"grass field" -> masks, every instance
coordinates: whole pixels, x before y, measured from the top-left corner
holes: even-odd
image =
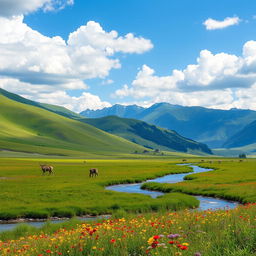
[[[256,223],[256,204],[241,206],[233,210],[196,212],[198,211],[164,212],[152,214],[134,215],[92,223],[77,224],[73,221],[70,223],[58,225],[52,225],[46,224],[41,230],[26,228],[26,226],[21,226],[11,232],[4,232],[0,237],[5,242],[0,242],[0,252],[2,256],[14,256],[18,255],[27,256],[65,255],[74,256],[94,255],[95,256],[144,256],[142,255],[176,256],[252,256],[256,254],[256,231],[255,227]],[[26,229],[31,233],[26,234]]]
[[[239,160],[233,160],[229,159],[221,161],[219,164],[218,161],[200,163],[199,165],[203,167],[207,167],[215,169],[214,171],[198,174],[191,174],[186,177],[186,181],[179,183],[175,184],[171,184],[149,183],[143,185],[143,188],[151,190],[155,190],[165,192],[180,192],[189,194],[210,196],[223,198],[225,199],[238,201],[242,203],[256,202],[256,159],[251,159],[243,160],[243,162],[239,162]]]
[[[138,212],[155,211],[163,209],[180,209],[198,206],[198,201],[192,196],[178,192],[216,196],[224,198],[233,199],[243,202],[255,202],[256,181],[255,172],[256,160],[247,160],[242,162],[226,160],[219,163],[215,160],[211,163],[200,163],[205,167],[217,168],[215,171],[187,176],[189,180],[176,184],[162,184],[148,183],[146,188],[168,191],[175,191],[179,193],[168,193],[156,199],[140,194],[128,194],[105,190],[104,187],[111,184],[132,183],[167,174],[192,171],[189,166],[175,166],[181,159],[151,159],[109,160],[88,160],[84,164],[84,160],[46,159],[0,159],[0,202],[1,206],[0,219],[8,219],[24,217],[29,218],[45,218],[50,216],[69,217],[76,215],[92,214],[93,215],[111,213],[118,211]],[[54,165],[54,176],[43,176],[39,167],[40,162]],[[88,178],[88,170],[93,167],[98,168],[100,175],[96,178]],[[187,161],[194,162],[199,161],[195,158]]]
[[[29,218],[45,218],[50,216],[69,217],[74,215],[111,213],[121,209],[126,211],[141,212],[164,209],[182,209],[188,207],[194,207],[198,206],[198,201],[193,197],[188,195],[177,193],[168,194],[156,199],[140,194],[128,194],[105,190],[104,187],[111,184],[128,183],[137,182],[171,173],[186,172],[190,171],[190,168],[185,166],[174,166],[175,160],[154,160],[150,159],[138,160],[87,160],[85,165],[84,160],[44,159],[38,159],[0,159],[0,219],[8,219],[24,217]],[[47,163],[54,166],[54,175],[50,176],[47,175],[43,176],[38,163]],[[99,176],[96,178],[89,178],[89,169],[93,167],[99,168]]]

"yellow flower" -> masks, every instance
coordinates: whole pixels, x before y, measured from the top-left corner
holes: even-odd
[[[150,238],[149,238],[147,242],[148,242],[149,246],[150,245],[154,242],[154,238],[152,237]]]

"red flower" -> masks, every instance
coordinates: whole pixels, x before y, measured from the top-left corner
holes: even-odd
[[[167,242],[170,244],[174,244],[176,242],[172,241]]]
[[[160,236],[156,235],[152,237],[156,240],[160,238]]]
[[[159,242],[158,241],[154,241],[151,245],[152,249],[153,248],[157,247],[157,245]]]
[[[179,248],[182,250],[187,250],[189,248],[186,246],[180,246]]]
[[[51,251],[52,250],[48,249],[47,248],[46,253],[51,253]]]
[[[112,243],[115,243],[116,241],[117,240],[113,239],[109,241]]]

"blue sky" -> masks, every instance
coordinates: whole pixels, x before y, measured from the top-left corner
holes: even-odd
[[[32,99],[65,106],[78,112],[85,108],[101,108],[115,103],[136,104],[147,106],[157,102],[165,101],[173,104],[192,105],[227,109],[232,107],[256,109],[256,105],[253,100],[256,95],[256,89],[254,85],[256,81],[256,34],[256,2],[249,0],[224,0],[220,1],[206,0],[158,0],[131,0],[127,1],[109,0],[62,0],[58,3],[54,0],[27,0],[29,7],[21,4],[17,4],[18,0],[9,0],[12,4],[6,4],[7,0],[0,0],[0,14],[2,18],[1,22],[8,28],[12,26],[12,33],[23,38],[15,39],[16,48],[12,51],[14,57],[24,50],[24,56],[17,67],[0,67],[0,86],[6,89]],[[82,31],[71,40],[76,47],[68,47],[64,51],[52,37],[59,36],[68,45],[69,35],[83,26],[87,26],[90,20],[91,30]],[[83,39],[83,32],[90,38],[93,29],[97,29],[99,25],[106,35],[104,40],[97,37],[93,43]],[[79,52],[84,47],[88,45],[94,49],[100,50],[97,54],[89,57],[87,53],[78,60]],[[0,33],[0,45],[9,52],[14,41],[3,41],[9,34]],[[125,42],[120,47],[117,37],[125,38],[128,33],[133,33],[133,41]],[[118,33],[109,46],[107,33],[114,30]],[[110,47],[114,48],[114,54],[104,55],[102,50]],[[51,47],[47,50],[42,44],[43,36],[47,38]],[[6,55],[0,56],[0,60],[12,62],[12,55]],[[24,39],[24,34],[33,34],[32,44]],[[68,52],[67,58],[71,58],[73,64],[68,67],[69,60],[60,57],[62,49],[64,56]],[[210,17],[212,29],[207,28],[204,24]],[[113,59],[118,60],[118,64],[104,63]],[[99,63],[93,63],[97,56],[102,58]],[[17,21],[17,15],[24,15],[24,19]],[[35,39],[34,31],[38,31],[40,35]],[[51,61],[44,58],[48,56],[54,55]],[[70,69],[76,70],[83,66],[80,70],[71,73]],[[24,31],[23,36],[17,31]],[[126,51],[133,44],[133,49]],[[20,50],[17,54],[17,44]],[[74,61],[74,51],[77,55]],[[35,60],[35,55],[41,57]],[[58,50],[60,55],[55,56]],[[86,70],[93,67],[92,71]]]

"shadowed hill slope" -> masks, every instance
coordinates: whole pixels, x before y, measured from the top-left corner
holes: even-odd
[[[105,131],[119,136],[131,141],[149,148],[155,149],[176,151],[185,152],[204,153],[211,154],[211,150],[206,145],[186,138],[171,130],[160,128],[154,125],[150,125],[145,122],[133,119],[121,118],[114,116],[109,116],[107,117],[91,119],[86,119],[80,120]]]
[[[245,128],[240,131],[230,138],[224,143],[224,147],[229,148],[240,147],[256,143],[256,119],[255,121],[246,126]]]

